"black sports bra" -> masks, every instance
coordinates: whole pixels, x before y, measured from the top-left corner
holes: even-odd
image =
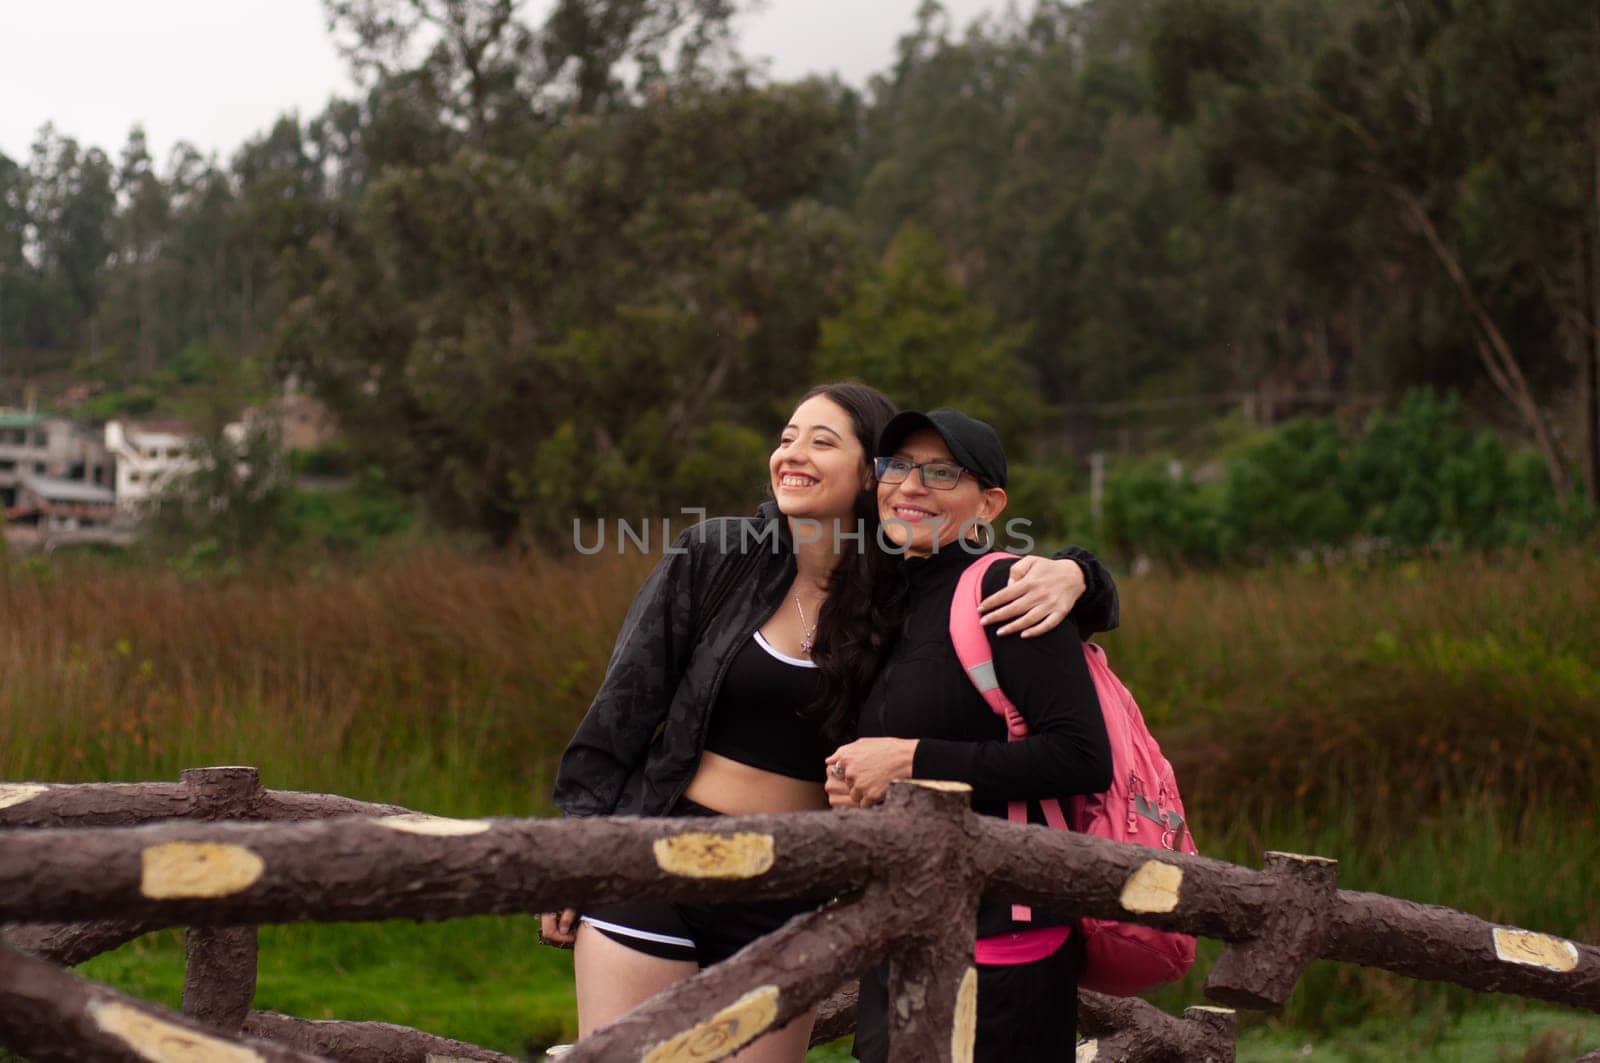
[[[735,655],[727,670],[708,726],[705,750],[760,769],[791,777],[820,783],[825,780],[824,761],[834,748],[822,738],[819,722],[799,715],[820,695],[822,676],[812,662],[778,653],[758,631]]]

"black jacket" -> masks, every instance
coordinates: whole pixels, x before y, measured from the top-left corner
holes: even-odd
[[[769,501],[752,517],[714,518],[682,533],[648,577],[624,620],[600,688],[560,761],[554,792],[555,803],[566,815],[664,815],[676,802],[697,770],[710,714],[732,655],[772,616],[797,573],[786,522]],[[1071,617],[1084,634],[1117,626],[1117,598],[1113,580],[1092,554],[1072,546],[1056,555],[1080,562],[1088,585]]]

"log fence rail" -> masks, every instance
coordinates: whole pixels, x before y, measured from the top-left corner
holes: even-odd
[[[1090,1037],[1078,1059],[1144,1061],[1233,1060],[1234,1008],[1280,1008],[1309,962],[1325,958],[1600,1011],[1600,948],[1489,922],[1449,909],[1337,888],[1337,864],[1317,857],[1269,853],[1260,872],[1210,859],[1018,825],[973,814],[964,785],[896,783],[881,809],[695,819],[447,819],[341,797],[263,790],[254,768],[191,769],[178,784],[0,785],[0,1041],[32,1060],[348,1061],[352,1063],[508,1063],[502,1054],[382,1023],[314,1022],[249,1010],[255,986],[257,924],[507,914],[651,897],[688,902],[811,897],[828,903],[663,993],[561,1053],[562,1063],[627,1059],[669,1063],[718,1059],[813,1008],[822,1008],[815,1041],[841,1036],[854,1022],[848,987],[869,966],[889,962],[891,1055],[895,1063],[971,1060],[976,986],[971,944],[979,894],[1089,917],[1121,919],[1224,941],[1204,991],[1217,1004],[1170,1017],[1142,1001],[1082,994],[1080,1025]],[[131,1000],[63,969],[153,928],[188,926],[183,1015]]]

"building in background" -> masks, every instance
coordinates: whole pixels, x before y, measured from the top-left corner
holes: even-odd
[[[5,534],[8,543],[22,548],[49,549],[57,545],[95,542],[122,545],[132,540],[136,532],[131,523],[119,518],[115,496],[110,488],[77,479],[64,479],[25,473],[19,475],[15,504],[6,508]]]
[[[169,485],[200,468],[203,457],[199,437],[187,421],[175,419],[113,419],[100,428],[70,418],[28,410],[0,409],[0,508],[6,540],[17,546],[46,549],[71,542],[128,542],[134,537],[153,500]],[[290,388],[281,399],[245,411],[239,420],[222,428],[228,442],[240,447],[252,430],[261,429],[287,446],[314,449],[335,435],[334,422],[320,402]],[[241,476],[249,470],[247,464],[239,464]]]
[[[325,446],[337,438],[339,431],[337,421],[325,403],[300,389],[292,379],[285,386],[282,396],[274,403],[279,427],[279,440],[286,451],[308,451]]]
[[[78,482],[105,488],[112,488],[113,461],[98,431],[78,421],[30,411],[0,411],[0,507],[9,508],[18,505],[18,491],[23,475]]]
[[[174,419],[155,420],[110,420],[104,427],[104,447],[114,460],[115,476],[113,487],[117,508],[127,515],[138,515],[169,481],[193,471],[198,463],[194,453],[195,435],[187,422]]]

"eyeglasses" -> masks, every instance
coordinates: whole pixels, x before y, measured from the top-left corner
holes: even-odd
[[[914,463],[902,458],[876,457],[875,470],[879,483],[894,484],[904,482],[913,470],[919,470],[922,484],[926,489],[946,491],[956,488],[965,469],[956,463],[942,461]]]

